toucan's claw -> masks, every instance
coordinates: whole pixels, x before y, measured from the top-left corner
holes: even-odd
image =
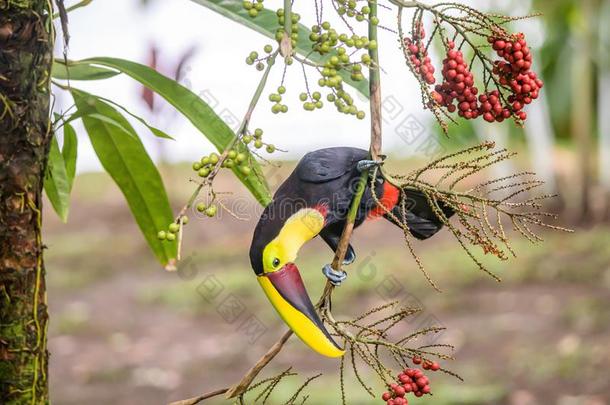
[[[329,280],[334,286],[338,286],[347,278],[347,274],[344,270],[338,271],[332,268],[330,264],[326,264],[323,268],[322,271],[323,273]]]
[[[349,246],[342,263],[344,265],[348,265],[352,264],[355,260],[356,258],[356,254],[354,250],[351,246]]]
[[[357,171],[362,172],[376,166],[380,166],[384,163],[383,162],[382,160],[361,160],[357,162]]]

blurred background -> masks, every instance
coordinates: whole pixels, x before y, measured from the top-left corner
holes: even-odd
[[[463,383],[446,374],[432,376],[433,397],[412,400],[414,404],[610,405],[610,27],[610,2],[599,0],[545,0],[466,2],[475,7],[513,16],[541,12],[542,16],[512,24],[511,30],[524,32],[535,55],[534,68],[545,80],[542,98],[526,108],[529,117],[523,129],[510,122],[499,125],[461,123],[445,138],[427,110],[422,110],[416,82],[407,70],[392,32],[384,32],[380,42],[383,71],[384,148],[394,169],[406,171],[441,153],[489,139],[520,152],[516,160],[497,169],[499,173],[533,169],[546,183],[546,192],[559,194],[549,208],[560,214],[562,224],[576,229],[574,234],[548,232],[543,243],[533,246],[515,236],[516,260],[487,263],[504,280],[500,285],[477,269],[446,231],[415,247],[443,293],[436,293],[419,272],[406,249],[399,230],[378,220],[359,229],[353,241],[360,258],[333,300],[338,316],[350,317],[396,296],[396,292],[423,307],[422,316],[403,326],[405,334],[434,322],[447,328],[437,342],[454,344],[456,360],[446,365],[465,379]],[[118,189],[103,172],[85,136],[79,137],[79,166],[68,224],[61,224],[47,203],[44,223],[50,309],[51,394],[56,404],[161,404],[229,385],[237,380],[286,329],[254,282],[247,254],[253,229],[261,209],[229,174],[219,175],[215,189],[234,192],[225,198],[246,220],[238,220],[226,214],[210,220],[193,215],[185,233],[184,260],[177,273],[164,272],[153,259]],[[70,14],[70,59],[111,55],[144,63],[177,80],[204,98],[231,127],[237,127],[260,75],[243,63],[250,50],[258,50],[270,41],[190,1],[97,1]],[[309,150],[336,145],[368,147],[368,123],[340,115],[329,109],[306,114],[296,100],[303,87],[303,74],[299,67],[287,70],[286,83],[289,114],[273,115],[265,98],[257,109],[251,126],[265,129],[265,140],[288,152],[270,156],[277,162],[264,167],[273,189],[290,173],[297,159]],[[212,151],[212,146],[169,106],[128,79],[121,77],[72,85],[115,100],[175,137],[175,142],[141,137],[158,163],[175,210],[183,205],[193,190],[191,162]],[[293,338],[267,373],[294,366],[301,376],[285,382],[269,402],[283,403],[305,377],[324,372],[325,376],[310,386],[310,404],[339,404],[337,362],[316,356]],[[324,280],[319,270],[333,254],[317,239],[305,247],[298,259],[312,298],[320,294]],[[382,403],[369,397],[348,374],[346,384],[351,404]],[[307,26],[314,16],[295,4]],[[69,107],[71,100],[56,99],[57,112]],[[270,89],[280,84],[280,68],[270,80]],[[246,328],[254,318],[257,328]],[[227,312],[228,303],[239,310]],[[278,1],[266,0],[270,9]],[[363,372],[369,382],[376,378]]]

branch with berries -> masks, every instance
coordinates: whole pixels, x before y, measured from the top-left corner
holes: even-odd
[[[520,126],[527,117],[524,107],[538,98],[543,82],[532,69],[533,58],[523,33],[510,33],[503,27],[506,23],[527,17],[513,17],[488,14],[458,3],[441,3],[431,6],[415,1],[389,0],[398,7],[398,27],[399,39],[407,66],[420,84],[424,108],[430,109],[446,132],[447,126],[444,118],[455,121],[453,113],[468,120],[480,117],[489,122],[501,122],[510,117]],[[440,71],[442,80],[438,84],[434,74],[436,70],[429,55],[429,49],[435,39],[442,45],[445,54]],[[410,36],[404,35],[403,12],[404,7],[416,8],[410,27]],[[424,15],[429,15],[433,28],[431,35],[426,39]]]

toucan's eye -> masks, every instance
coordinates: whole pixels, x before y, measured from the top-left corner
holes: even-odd
[[[272,264],[274,268],[278,267],[280,263],[280,260],[278,258],[274,258]]]

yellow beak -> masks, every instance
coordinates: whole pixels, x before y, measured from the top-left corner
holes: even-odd
[[[304,343],[319,354],[329,357],[341,357],[345,351],[333,340],[318,316],[308,295],[297,267],[292,263],[288,263],[277,271],[263,274],[257,278],[265,293],[276,310],[284,321]]]

